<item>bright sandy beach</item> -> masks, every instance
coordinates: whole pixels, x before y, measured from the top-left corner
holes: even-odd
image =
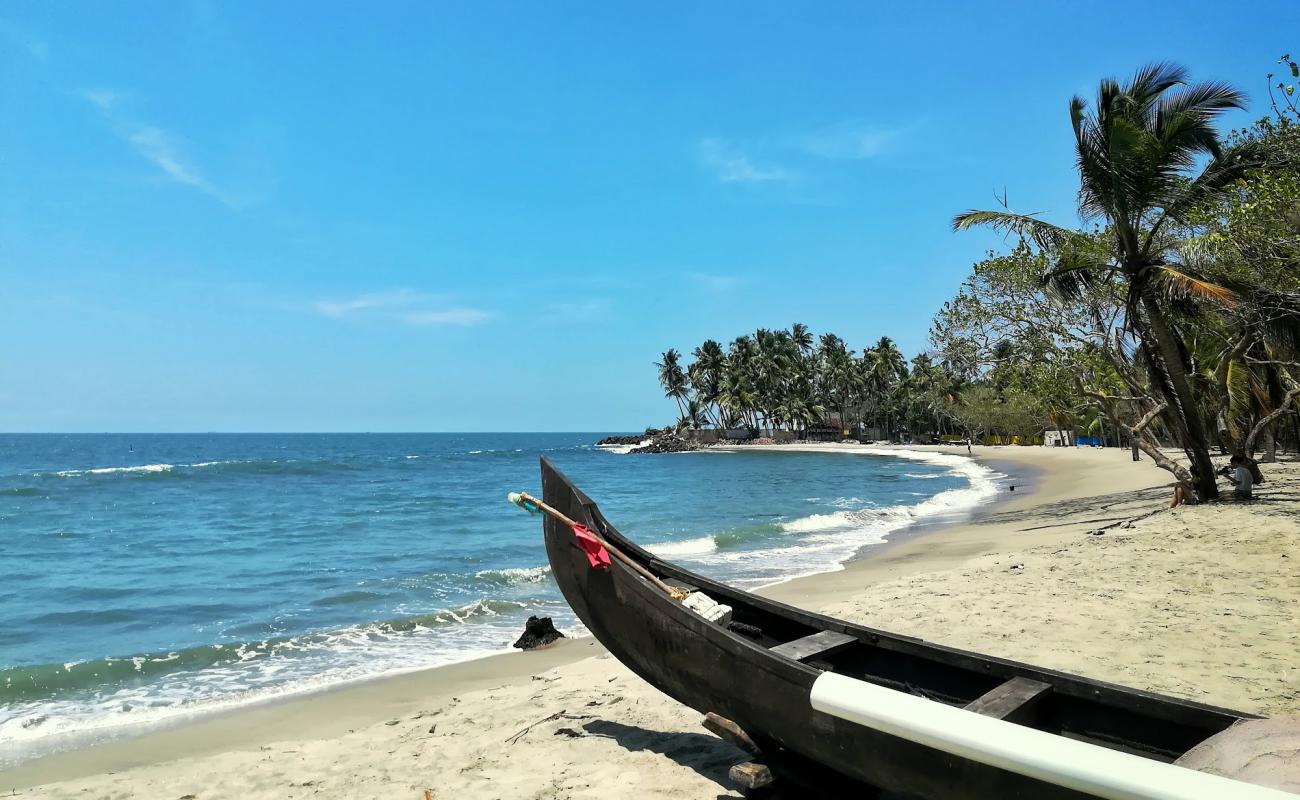
[[[907,532],[841,571],[798,579],[763,590],[775,598],[886,630],[1270,717],[1300,714],[1300,545],[1300,462],[1270,464],[1255,502],[1163,510],[1123,527],[1114,525],[1165,507],[1171,494],[1167,474],[1119,449],[975,448],[975,457],[1008,474],[1017,487],[969,523]],[[542,651],[512,654],[376,681],[35,761],[0,775],[0,789],[21,797],[152,798],[565,798],[626,796],[688,798],[738,796],[725,776],[742,754],[700,728],[700,714],[658,693],[609,657],[590,639],[576,639]]]

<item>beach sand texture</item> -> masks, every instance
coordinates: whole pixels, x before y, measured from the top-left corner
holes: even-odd
[[[1094,536],[1088,532],[1154,510],[1169,501],[1168,477],[1146,460],[1134,465],[1122,451],[976,448],[977,455],[1008,471],[1031,469],[1017,495],[972,523],[903,538],[840,572],[794,580],[765,590],[775,597],[884,629],[1271,717],[1300,714],[1300,462],[1267,465],[1258,503],[1178,508]],[[700,715],[655,691],[585,639],[542,652],[514,654],[367,684],[41,760],[0,775],[0,788],[21,797],[152,798],[423,798],[486,798],[739,797],[726,780],[727,768],[744,756],[699,727]]]

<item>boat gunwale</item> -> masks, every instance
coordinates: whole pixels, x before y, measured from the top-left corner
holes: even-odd
[[[1205,729],[1212,735],[1241,720],[1261,718],[1256,715],[1034,665],[944,645],[919,638],[876,629],[810,611],[724,584],[659,558],[621,533],[605,516],[598,504],[570,481],[547,457],[541,456],[544,471],[549,468],[574,495],[598,533],[643,566],[659,576],[686,582],[708,593],[745,604],[757,610],[817,630],[833,630],[859,639],[855,647],[874,648],[1008,680],[1019,676],[1049,683],[1060,696],[1118,708],[1127,712],[1170,723]],[[777,661],[786,670],[793,667],[813,680],[824,671],[788,658],[723,626],[711,625],[704,629],[707,636],[717,636],[756,655],[755,662]],[[647,586],[665,614],[680,622],[693,614],[627,566],[618,563],[622,574]]]

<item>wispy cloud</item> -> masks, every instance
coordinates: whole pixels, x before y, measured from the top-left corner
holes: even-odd
[[[81,90],[81,97],[97,109],[117,136],[132,147],[137,154],[152,164],[167,177],[176,182],[203,192],[233,209],[238,210],[239,204],[213,184],[193,160],[186,155],[184,145],[178,136],[160,127],[142,123],[130,117],[121,109],[126,96],[119,91],[103,88]]]
[[[399,322],[403,324],[420,327],[439,326],[470,326],[479,324],[491,318],[491,312],[481,309],[450,305],[445,296],[419,292],[407,288],[391,291],[365,293],[341,300],[321,300],[313,303],[313,309],[320,315],[334,319],[367,317]]]
[[[777,181],[789,181],[796,178],[797,174],[784,168],[771,165],[761,165],[755,162],[742,146],[715,138],[705,138],[699,142],[699,155],[702,163],[714,173],[719,181],[726,183],[744,183],[753,184]]]
[[[358,312],[370,310],[386,310],[399,309],[422,303],[438,301],[440,296],[422,294],[409,289],[400,289],[396,291],[364,293],[341,301],[325,300],[314,302],[314,309],[323,316],[335,318],[342,318]]]
[[[881,155],[906,132],[906,128],[881,126],[860,121],[848,121],[819,130],[802,137],[797,146],[806,153],[822,158],[840,160],[859,160],[872,158]]]
[[[85,100],[93,105],[103,113],[107,114],[112,112],[114,106],[118,104],[122,97],[121,93],[108,89],[83,89],[80,94]]]
[[[738,276],[692,272],[687,273],[687,277],[702,288],[710,292],[721,293],[732,291],[745,283],[745,278]]]

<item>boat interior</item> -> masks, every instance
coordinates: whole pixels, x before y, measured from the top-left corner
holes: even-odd
[[[718,635],[741,637],[774,657],[790,659],[815,670],[828,671],[1059,735],[1170,763],[1188,750],[1248,715],[944,646],[912,637],[888,633],[808,612],[716,582],[659,559],[620,534],[592,503],[586,506],[604,536],[670,586],[683,591],[704,591],[709,597],[732,607],[732,617]]]

